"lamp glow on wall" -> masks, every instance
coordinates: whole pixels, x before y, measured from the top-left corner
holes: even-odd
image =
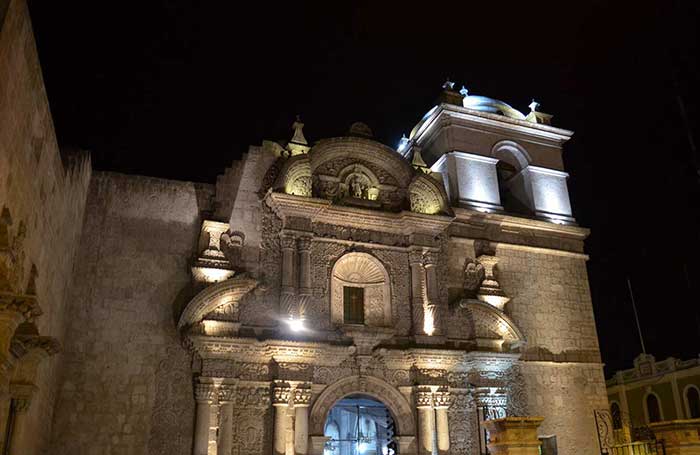
[[[424,318],[424,326],[423,330],[427,335],[432,336],[435,331],[434,323],[434,319],[433,315],[431,311],[425,311]]]
[[[304,320],[300,318],[298,318],[290,317],[287,323],[290,329],[294,332],[300,332],[304,330],[305,330]]]

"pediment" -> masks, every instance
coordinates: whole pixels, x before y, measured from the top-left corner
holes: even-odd
[[[203,321],[204,317],[218,308],[225,305],[237,305],[243,297],[255,288],[258,284],[257,280],[243,276],[235,276],[235,277],[209,286],[196,295],[187,305],[181,315],[178,324],[178,331]]]

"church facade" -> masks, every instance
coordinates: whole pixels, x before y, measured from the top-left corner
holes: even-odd
[[[0,69],[3,73],[1,114],[19,127],[0,132],[1,279],[3,444],[14,454],[220,454],[486,454],[487,435],[482,422],[508,416],[542,416],[539,433],[547,448],[556,445],[561,453],[600,454],[594,411],[608,407],[583,250],[588,231],[575,223],[569,200],[561,150],[573,133],[550,125],[550,117],[533,106],[527,116],[502,102],[444,86],[439,100],[395,149],[376,141],[369,126],[355,122],[344,136],[307,142],[300,119],[294,123],[289,141],[267,141],[252,147],[211,185],[91,171],[87,155],[58,152],[24,3],[14,0],[0,23]]]

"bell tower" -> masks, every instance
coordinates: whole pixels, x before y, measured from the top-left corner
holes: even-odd
[[[424,160],[443,182],[453,207],[460,207],[488,213],[504,213],[522,215],[560,224],[574,224],[566,181],[569,175],[563,170],[562,147],[572,136],[574,132],[550,126],[551,115],[537,111],[539,104],[533,100],[528,116],[502,101],[482,96],[472,95],[463,87],[459,92],[454,89],[454,84],[448,81],[443,87],[439,104],[432,108],[414,128],[409,138],[409,148],[419,147]]]

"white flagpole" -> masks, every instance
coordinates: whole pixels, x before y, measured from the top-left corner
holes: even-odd
[[[638,332],[643,353],[646,354],[645,346],[640,325],[637,311],[635,301],[631,284],[629,276],[627,282],[630,295]]]

